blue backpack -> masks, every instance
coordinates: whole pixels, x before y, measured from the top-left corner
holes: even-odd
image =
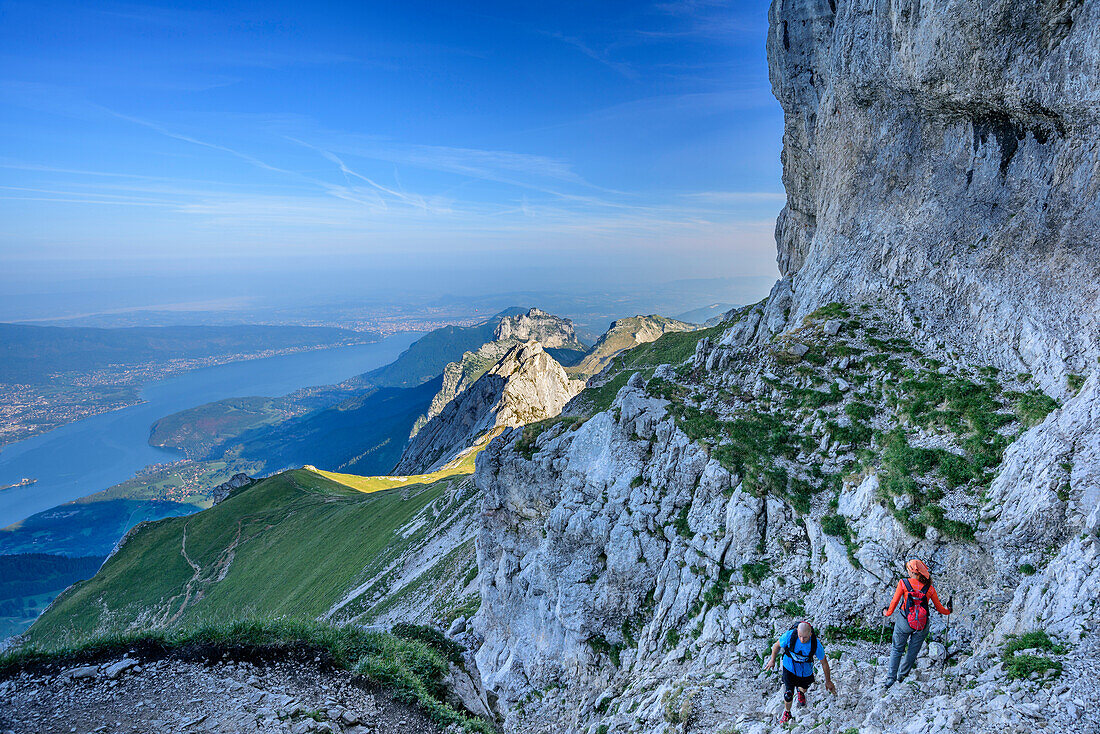
[[[809,655],[805,655],[794,650],[794,646],[798,640],[797,631],[798,626],[804,622],[798,622],[789,629],[790,635],[787,645],[784,649],[784,655],[791,658],[793,663],[811,664],[811,671],[818,643],[816,635],[816,630],[811,625],[811,631],[810,650]]]

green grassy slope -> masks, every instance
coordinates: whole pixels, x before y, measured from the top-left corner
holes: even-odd
[[[567,372],[574,376],[589,376],[597,374],[605,368],[615,356],[639,345],[639,333],[651,331],[686,332],[696,329],[695,325],[657,315],[649,315],[618,319],[613,325],[593,346],[581,361],[573,365],[567,365]]]
[[[71,644],[100,635],[145,628],[168,628],[256,617],[274,617],[308,620],[319,618],[351,589],[374,577],[381,566],[401,553],[411,540],[396,532],[429,504],[444,495],[450,481],[469,481],[463,478],[365,494],[306,470],[294,470],[271,477],[236,493],[209,510],[187,517],[168,519],[139,528],[94,578],[71,587],[27,631],[30,643],[48,647]]]
[[[266,472],[310,464],[326,470],[385,475],[398,462],[416,419],[425,412],[441,384],[441,377],[411,388],[384,388],[278,424],[247,431],[233,440],[231,445],[216,447],[213,452],[225,451],[224,458],[261,464]]]
[[[583,407],[581,413],[590,414],[608,409],[617,393],[626,383],[630,376],[636,372],[643,372],[647,378],[651,376],[656,367],[662,364],[679,365],[692,356],[698,343],[702,338],[719,336],[730,325],[726,324],[693,331],[667,333],[654,341],[636,346],[615,356],[597,379],[598,383],[585,389],[577,398],[577,404]]]
[[[89,578],[94,575],[103,561],[102,557],[71,558],[63,556],[35,553],[14,555],[0,555],[0,639],[24,631],[55,596],[76,581]]]

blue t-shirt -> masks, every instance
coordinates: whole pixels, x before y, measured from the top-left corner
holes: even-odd
[[[783,666],[793,674],[800,677],[810,677],[813,673],[813,659],[814,655],[819,660],[823,660],[825,653],[820,640],[817,641],[816,649],[811,656],[811,642],[804,643],[798,640],[795,630],[789,630],[779,639],[780,651],[783,656]],[[791,648],[791,652],[795,654],[797,660],[786,654],[786,647],[794,635],[794,644]]]

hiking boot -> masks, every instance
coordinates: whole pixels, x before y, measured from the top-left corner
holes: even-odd
[[[894,678],[888,678],[883,684],[883,688],[887,690],[893,686],[896,681]]]
[[[807,704],[806,696],[804,692],[798,690],[797,695],[798,706],[805,707]]]
[[[786,724],[792,721],[793,717],[789,711],[784,711],[779,720],[780,725]]]

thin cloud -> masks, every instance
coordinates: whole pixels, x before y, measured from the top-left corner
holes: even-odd
[[[727,0],[682,0],[678,2],[665,2],[654,4],[653,9],[656,13],[681,21],[675,28],[664,27],[654,30],[636,29],[637,36],[657,40],[679,40],[697,38],[701,40],[730,42],[747,38],[759,38],[766,29],[766,17],[763,12],[749,13],[744,4]]]
[[[175,132],[153,122],[121,113],[104,107],[103,110],[119,118],[135,124],[143,126],[170,138],[226,153],[241,159],[259,168],[273,172],[296,175],[294,172],[271,165],[253,156],[222,145],[201,140],[190,136]]]
[[[344,161],[334,154],[311,144],[288,136],[287,139],[317,152],[325,158],[336,165],[346,178],[356,178],[365,182],[377,191],[399,201],[428,211],[429,206],[425,197],[390,188],[382,185],[370,178],[349,168]],[[383,205],[385,205],[385,199],[382,199]]]
[[[598,51],[577,37],[567,36],[557,32],[550,32],[542,31],[543,35],[552,38],[575,48],[585,55],[602,64],[631,80],[635,80],[639,77],[637,71],[629,64],[612,59],[606,51]]]

